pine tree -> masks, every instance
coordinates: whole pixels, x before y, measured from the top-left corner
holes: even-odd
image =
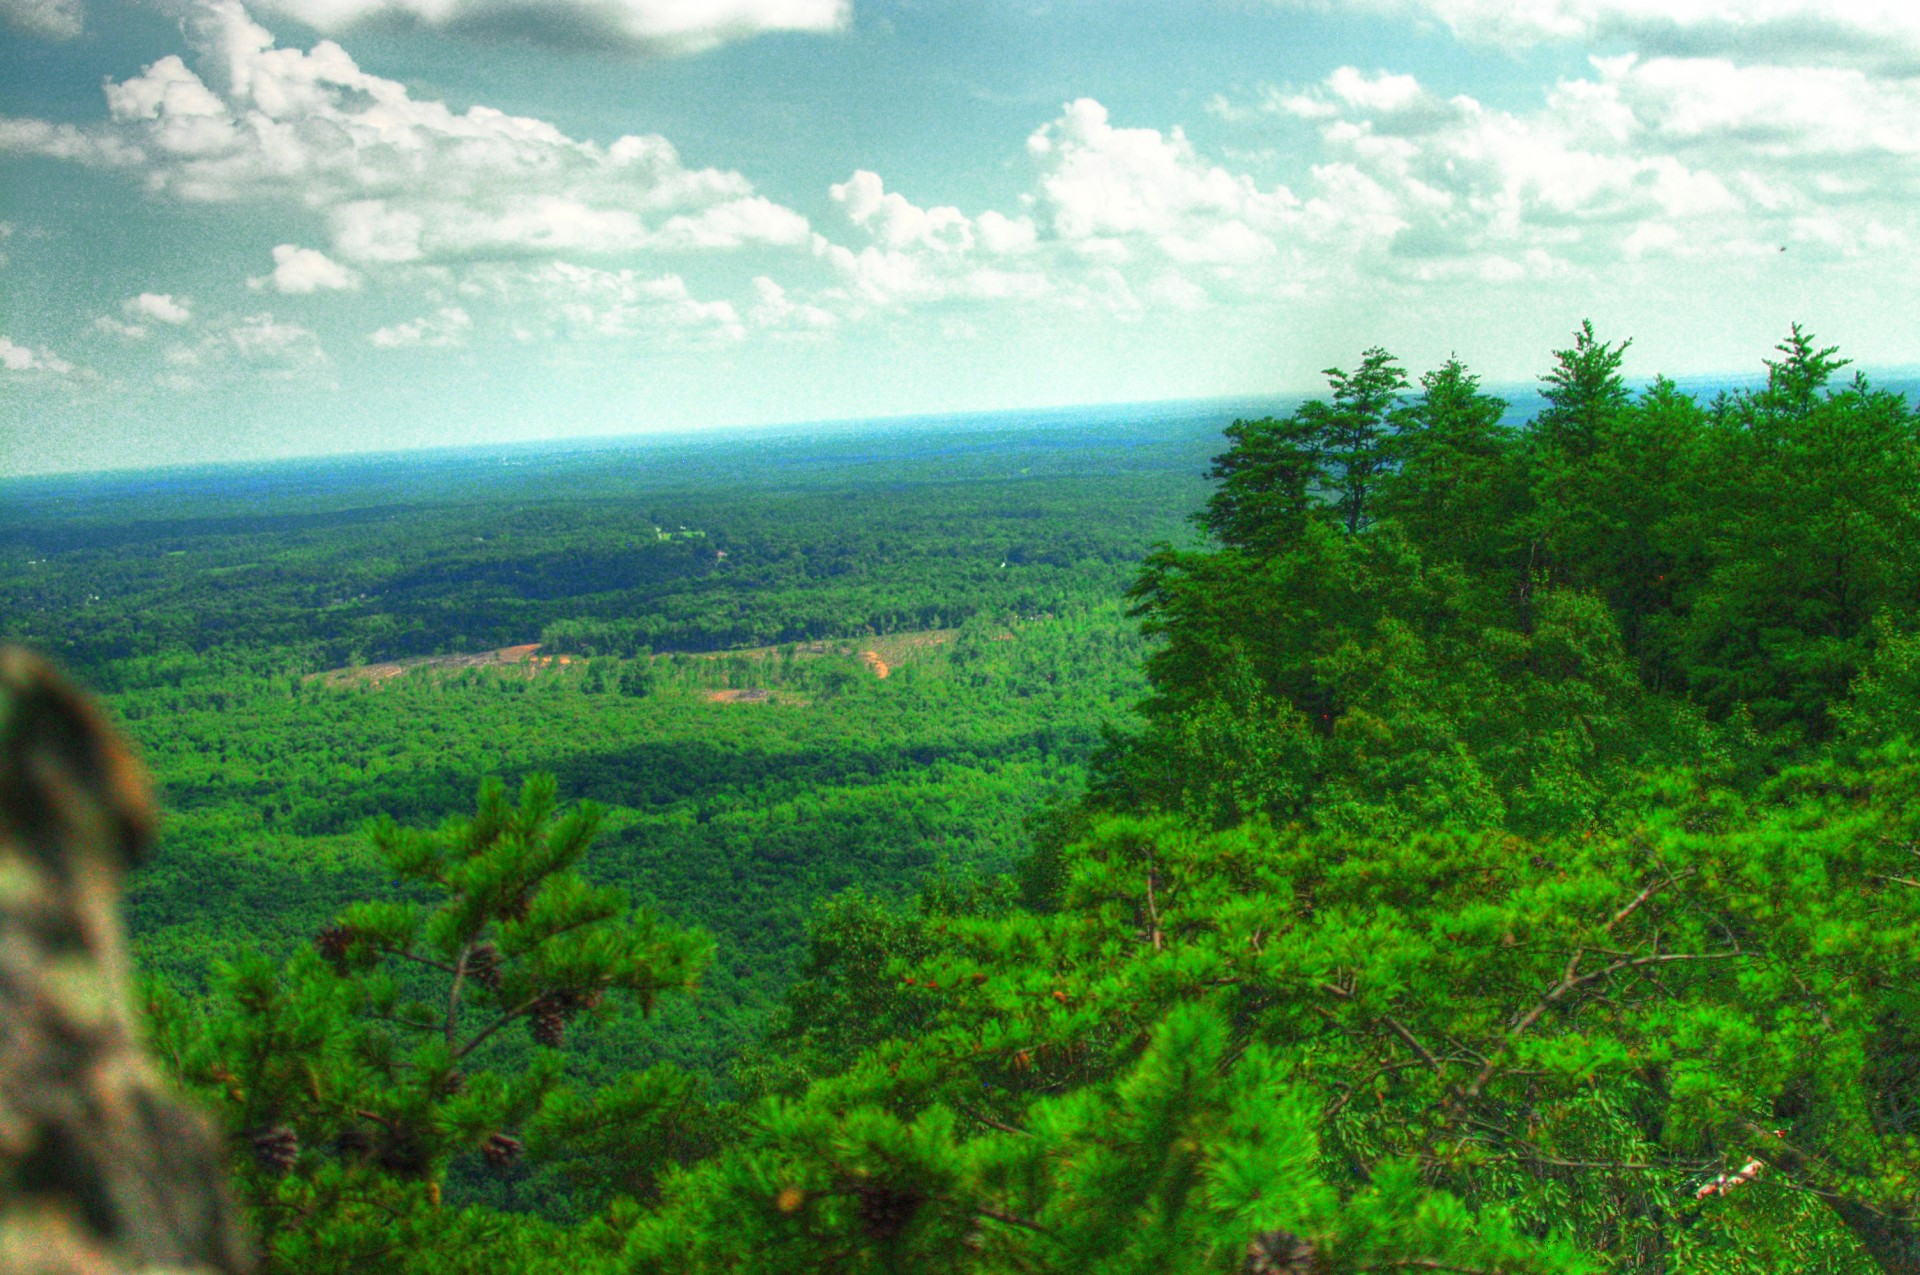
[[[1501,423],[1508,404],[1479,390],[1479,380],[1456,357],[1421,378],[1421,392],[1403,414],[1399,468],[1384,486],[1378,504],[1382,514],[1401,525],[1415,545],[1431,558],[1457,560],[1481,577],[1498,579],[1511,569],[1513,529],[1525,512],[1529,494],[1518,462],[1516,433]]]
[[[1782,359],[1764,361],[1768,371],[1767,388],[1758,400],[1768,410],[1805,416],[1813,410],[1816,393],[1829,385],[1835,372],[1850,364],[1851,360],[1833,357],[1838,354],[1838,346],[1819,348],[1813,335],[1794,322],[1787,337],[1776,348]]]
[[[1231,447],[1214,459],[1209,475],[1218,484],[1199,523],[1222,545],[1264,558],[1282,552],[1296,542],[1319,501],[1326,501],[1335,520],[1353,535],[1374,521],[1372,498],[1397,459],[1395,445],[1401,425],[1398,397],[1407,385],[1405,373],[1386,350],[1376,347],[1363,352],[1361,363],[1351,374],[1337,367],[1324,370],[1332,393],[1329,401],[1310,400],[1285,419],[1237,420],[1224,431]]]
[[[1541,380],[1548,407],[1534,420],[1532,436],[1543,448],[1573,463],[1584,458],[1603,442],[1614,416],[1626,407],[1630,398],[1621,370],[1630,339],[1611,346],[1595,337],[1592,320],[1583,320],[1571,348],[1554,351],[1555,367]]]
[[[1316,412],[1323,432],[1325,453],[1335,494],[1333,504],[1337,518],[1350,536],[1366,528],[1377,516],[1372,501],[1377,488],[1399,459],[1397,444],[1403,424],[1399,397],[1408,384],[1405,372],[1386,350],[1374,346],[1363,353],[1360,365],[1350,374],[1337,367],[1324,370],[1333,393],[1330,407]]]
[[[371,827],[373,849],[403,889],[402,899],[354,904],[283,969],[257,956],[219,970],[215,998],[202,1017],[174,998],[154,993],[155,1032],[184,1081],[208,1095],[237,1137],[249,1139],[253,1157],[236,1165],[237,1188],[258,1229],[265,1273],[359,1275],[496,1269],[507,1240],[457,1244],[436,1239],[480,1227],[505,1235],[546,1233],[538,1223],[438,1207],[451,1160],[470,1153],[499,1168],[528,1157],[559,1165],[584,1161],[636,1190],[658,1166],[700,1141],[698,1087],[690,1078],[658,1067],[586,1096],[563,1084],[563,1056],[545,1047],[529,1057],[513,1048],[507,1029],[526,1021],[542,1046],[558,1046],[566,1025],[624,1000],[649,1008],[659,995],[691,987],[708,958],[709,940],[630,909],[621,892],[589,884],[576,873],[602,818],[590,803],[559,815],[551,776],[527,779],[516,805],[496,780],[481,785],[477,813],[422,832],[382,820]]]
[[[1324,435],[1316,420],[1298,413],[1285,419],[1236,420],[1224,431],[1231,445],[1227,451],[1215,457],[1208,475],[1218,484],[1199,522],[1221,545],[1265,557],[1282,551],[1300,536],[1311,513],[1313,493],[1324,483],[1327,470]]]

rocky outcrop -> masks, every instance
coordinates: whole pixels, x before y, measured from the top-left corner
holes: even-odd
[[[16,1275],[200,1275],[246,1271],[250,1265],[239,1219],[225,1194],[218,1145],[200,1117],[171,1097],[141,1052],[130,1004],[130,969],[119,908],[125,872],[152,840],[155,812],[142,770],[96,709],[40,659],[16,648],[0,648],[0,1271]]]

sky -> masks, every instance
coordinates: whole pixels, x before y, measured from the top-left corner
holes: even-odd
[[[0,476],[907,414],[1311,391],[1370,346],[1386,345],[1416,374],[1455,353],[1492,385],[1531,382],[1583,318],[1630,347],[1630,375],[1754,372],[1794,321],[1869,368],[1920,365],[1920,3],[1886,0],[0,0]]]

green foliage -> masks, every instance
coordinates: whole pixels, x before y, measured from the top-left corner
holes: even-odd
[[[836,1088],[832,1101],[770,1102],[751,1117],[742,1145],[669,1183],[663,1208],[635,1229],[625,1256],[632,1272],[1000,1272],[1193,1272],[1250,1270],[1249,1253],[1271,1252],[1277,1261],[1312,1254],[1314,1271],[1359,1272],[1412,1266],[1513,1273],[1588,1269],[1570,1248],[1527,1241],[1497,1212],[1478,1217],[1420,1184],[1411,1164],[1390,1164],[1361,1189],[1342,1192],[1327,1182],[1316,1138],[1317,1105],[1265,1049],[1232,1050],[1227,1022],[1203,1004],[1191,1002],[1151,1027],[1136,1060],[1112,1079],[1032,1102],[1016,1126],[936,1102],[903,1115],[898,1107],[909,1062],[895,1062],[899,1082],[868,1074]]]
[[[1214,459],[1209,475],[1218,483],[1199,522],[1222,544],[1260,557],[1283,551],[1303,530],[1313,510],[1313,497],[1330,494],[1329,506],[1350,534],[1369,524],[1374,516],[1373,498],[1395,462],[1403,424],[1397,398],[1407,384],[1404,372],[1387,352],[1376,347],[1365,352],[1352,374],[1336,367],[1325,370],[1332,393],[1331,403],[1308,401],[1287,419],[1235,420],[1224,432],[1232,446]]]
[[[1424,377],[1414,402],[1395,407],[1404,379],[1384,351],[1369,350],[1355,375],[1331,371],[1332,401],[1305,405],[1285,421],[1235,425],[1212,473],[1220,482],[1205,519],[1214,547],[1154,552],[1130,594],[1147,633],[1162,642],[1145,663],[1152,686],[1144,728],[1117,741],[1100,763],[1094,795],[1107,808],[1180,810],[1217,827],[1255,813],[1345,827],[1501,826],[1528,834],[1573,829],[1599,817],[1631,768],[1730,757],[1754,726],[1784,747],[1831,733],[1833,709],[1875,652],[1877,624],[1907,625],[1920,591],[1920,509],[1913,500],[1917,422],[1903,399],[1866,385],[1827,389],[1840,360],[1796,327],[1769,368],[1768,386],[1703,407],[1663,379],[1635,398],[1621,375],[1628,343],[1606,344],[1584,323],[1545,380],[1546,409],[1523,435],[1501,427],[1500,408],[1456,359]]]
[[[620,892],[590,885],[575,872],[602,818],[590,804],[556,818],[553,778],[535,777],[512,805],[499,782],[482,785],[476,814],[426,834],[377,823],[370,832],[381,861],[414,899],[354,904],[283,970],[258,955],[219,969],[211,1005],[198,1014],[157,988],[152,1013],[158,1045],[184,1083],[210,1096],[239,1149],[236,1184],[257,1228],[267,1272],[468,1270],[475,1233],[501,1228],[535,1250],[512,1218],[489,1219],[483,1209],[441,1210],[442,1186],[456,1157],[477,1157],[504,1169],[523,1154],[611,1177],[628,1191],[647,1187],[668,1149],[697,1145],[703,1113],[696,1084],[663,1068],[637,1074],[587,1097],[564,1086],[558,1044],[575,1017],[608,1013],[618,997],[650,1008],[658,994],[691,986],[708,957],[708,940],[630,911]],[[440,1248],[469,1252],[447,1267],[413,1257]],[[533,1050],[505,1049],[506,1033],[530,1027]]]
[[[72,648],[102,673],[166,783],[174,840],[135,892],[144,959],[168,976],[154,1015],[176,1070],[220,1108],[242,1156],[236,1175],[278,1270],[635,1272],[1602,1272],[1643,1275],[1920,1271],[1920,753],[1920,545],[1915,414],[1796,326],[1760,386],[1702,403],[1669,380],[1629,387],[1626,353],[1583,324],[1543,381],[1544,410],[1523,429],[1456,358],[1418,380],[1377,347],[1293,412],[1231,424],[1193,540],[1175,538],[1203,450],[997,435],[957,469],[922,457],[865,482],[857,442],[817,469],[786,453],[752,496],[553,466],[566,495],[492,512],[486,549],[440,497],[410,509],[411,540],[344,506],[315,510],[331,541],[274,524],[273,579],[213,559],[148,639],[127,617],[167,596],[168,571],[101,548],[111,532],[56,518],[64,577],[0,576],[36,634],[89,570],[127,586]],[[567,664],[381,668],[366,661],[538,634]],[[470,773],[540,774],[515,805],[487,787],[476,816],[430,827],[470,792]],[[717,936],[705,990],[623,1018],[606,1007],[688,985],[708,955],[689,922]],[[318,953],[239,956],[314,927],[351,899]],[[329,579],[311,643],[292,597]],[[235,955],[195,1004],[209,945]],[[342,829],[378,811],[371,854]],[[307,679],[320,653],[359,672]],[[660,905],[633,914],[617,885]]]
[[[1529,488],[1513,462],[1520,436],[1502,423],[1507,403],[1479,392],[1479,382],[1456,357],[1421,378],[1422,392],[1404,411],[1400,441],[1400,464],[1382,493],[1382,515],[1394,521],[1428,557],[1450,559],[1464,565],[1472,578],[1495,576],[1512,555],[1511,538],[1530,499]]]

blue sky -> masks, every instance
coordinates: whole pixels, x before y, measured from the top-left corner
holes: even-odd
[[[1920,8],[1901,0],[1301,0],[39,0],[0,0],[0,473],[21,473],[892,414],[1312,390],[1322,368],[1381,342],[1419,370],[1455,351],[1492,382],[1530,380],[1582,316],[1634,341],[1629,371],[1683,375],[1752,370],[1793,320],[1872,367],[1920,363]]]

